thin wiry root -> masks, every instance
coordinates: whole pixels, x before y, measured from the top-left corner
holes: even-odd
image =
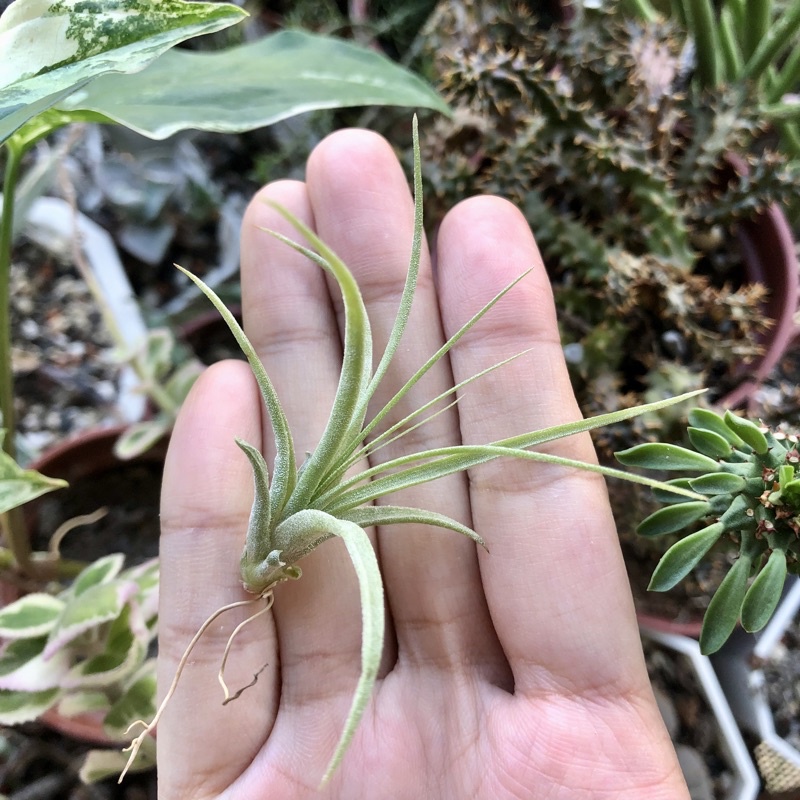
[[[223,689],[224,695],[223,705],[238,698],[244,691],[254,685],[257,681],[260,674],[267,665],[262,666],[254,675],[252,681],[238,690],[234,695],[231,695],[228,687],[224,679],[224,672],[233,641],[238,634],[246,625],[269,611],[273,604],[274,596],[271,590],[261,595],[259,599],[263,598],[267,601],[265,606],[257,612],[237,625],[231,634],[226,645],[218,675],[218,679]]]
[[[269,597],[269,602],[266,608],[244,622],[246,622],[262,613],[271,607],[271,591],[262,594],[257,597],[228,604],[218,609],[209,616],[194,635],[184,652],[178,664],[175,675],[168,690],[150,723],[140,720],[134,722],[126,729],[126,734],[139,725],[144,726],[141,732],[123,752],[131,752],[127,762],[117,782],[121,783],[134,761],[145,739],[156,727],[166,707],[176,690],[179,679],[191,653],[197,643],[208,628],[224,612],[262,601],[265,597]],[[235,630],[234,634],[241,627],[241,623]],[[230,646],[230,641],[225,653]]]

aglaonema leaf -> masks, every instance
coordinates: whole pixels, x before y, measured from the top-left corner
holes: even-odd
[[[98,76],[114,72],[136,72],[179,42],[235,24],[245,16],[245,12],[231,4],[174,0],[145,3],[134,0],[15,0],[0,17],[0,133],[0,144],[28,121]]]
[[[146,136],[160,140],[186,128],[231,133],[255,129],[312,110],[374,105],[425,107],[449,114],[449,109],[437,93],[420,78],[379,53],[342,40],[296,31],[283,31],[246,44],[215,52],[170,51],[136,74],[112,74],[97,79],[80,92],[62,102],[60,108],[73,111],[91,110]]]

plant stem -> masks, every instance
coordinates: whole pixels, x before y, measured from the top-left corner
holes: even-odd
[[[686,0],[685,7],[688,28],[694,37],[699,80],[703,88],[713,89],[718,85],[720,78],[720,46],[714,10],[710,0]]]
[[[10,456],[16,459],[16,427],[14,406],[13,375],[11,360],[10,280],[13,218],[15,189],[19,178],[22,150],[9,140],[7,150],[8,154],[4,179],[2,212],[0,216],[0,411],[6,433],[2,449]]]
[[[788,56],[778,72],[774,80],[770,83],[766,98],[769,103],[776,103],[780,101],[783,95],[793,91],[800,81],[800,46],[796,46]]]
[[[751,57],[756,51],[769,32],[772,12],[772,5],[771,0],[748,0],[747,24],[744,30],[745,35],[744,48],[747,58]]]
[[[757,80],[763,73],[770,63],[776,59],[795,35],[800,25],[800,3],[795,3],[788,8],[769,30],[745,65],[741,74],[742,79],[750,79]]]
[[[24,148],[12,140],[7,141],[7,157],[3,188],[3,203],[0,215],[0,410],[5,435],[3,441],[3,450],[16,461],[16,428],[11,348],[10,281],[13,221],[15,189],[18,181]],[[4,536],[20,568],[26,572],[31,567],[31,547],[26,531],[21,509],[15,508],[1,516]]]

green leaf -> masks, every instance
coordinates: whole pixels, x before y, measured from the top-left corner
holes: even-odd
[[[680,530],[708,514],[711,508],[710,504],[705,501],[692,501],[665,507],[648,516],[637,528],[637,534],[650,537],[676,532]]]
[[[164,388],[167,393],[177,404],[181,405],[185,400],[190,390],[198,378],[205,368],[199,361],[192,359],[177,368],[165,383]]]
[[[0,18],[0,110],[0,142],[4,141],[29,120],[98,76],[113,72],[134,72],[140,70],[170,48],[184,40],[221,29],[242,20],[246,13],[231,4],[171,0],[143,3],[138,0],[15,0]]]
[[[116,778],[120,775],[127,764],[127,772],[139,772],[151,769],[156,766],[156,742],[152,737],[148,737],[143,742],[132,763],[128,765],[128,754],[120,750],[111,749],[93,750],[89,751],[79,771],[79,777],[84,784],[91,784],[111,777]]]
[[[69,485],[64,480],[49,478],[34,470],[27,470],[22,468],[4,451],[0,450],[0,514],[3,514],[46,493]],[[0,429],[0,447],[5,435],[5,430]]]
[[[690,442],[697,451],[715,459],[721,459],[730,455],[733,449],[727,439],[712,431],[706,430],[701,428],[689,427],[687,430]]]
[[[0,610],[0,636],[13,639],[24,638],[34,638],[49,634],[63,610],[65,605],[62,600],[44,593],[33,593],[23,597]]]
[[[152,419],[135,423],[127,428],[116,440],[113,451],[115,456],[122,460],[129,460],[143,454],[164,437],[170,430],[173,422],[166,416],[159,415]]]
[[[110,75],[100,78],[62,103],[63,110],[91,110],[153,139],[163,139],[187,128],[229,133],[253,130],[311,110],[360,106],[383,105],[432,108],[450,116],[448,106],[434,90],[414,74],[375,51],[342,40],[298,31],[283,31],[249,43],[216,52],[168,51],[143,71],[127,75]]]
[[[660,503],[664,504],[685,503],[687,498],[672,491],[664,491],[659,488],[654,488],[652,493],[654,498]],[[689,491],[693,491],[690,486],[690,478],[677,478],[666,481],[667,485]]]
[[[93,586],[110,582],[118,575],[124,563],[124,555],[119,553],[101,557],[84,568],[74,581],[71,588],[72,595],[76,597]]]
[[[58,688],[37,692],[30,692],[7,690],[0,690],[0,724],[7,725],[15,725],[34,720],[52,707],[57,702],[60,692]]]
[[[780,600],[787,573],[786,553],[780,549],[774,549],[770,555],[765,566],[761,570],[751,585],[745,596],[741,611],[742,627],[749,632],[754,632],[762,629],[770,619]]]
[[[362,528],[398,524],[423,524],[455,531],[464,535],[486,549],[486,545],[483,539],[474,531],[470,528],[445,515],[416,508],[382,505],[374,505],[355,508],[341,517],[352,522]]]
[[[706,495],[710,495],[733,494],[742,490],[747,482],[743,477],[729,473],[712,473],[688,481],[688,486],[694,491]]]
[[[136,583],[115,582],[91,586],[69,602],[65,607],[50,633],[45,651],[45,657],[49,657],[83,633],[112,620],[119,616],[124,606],[136,592]]]
[[[88,690],[84,691],[72,691],[59,702],[58,708],[59,714],[66,717],[75,716],[87,713],[96,712],[105,715],[109,709],[111,704],[106,693],[98,690]]]
[[[768,443],[763,431],[753,422],[747,419],[737,416],[729,410],[725,412],[724,420],[727,426],[750,446],[754,451],[760,455],[766,454],[769,449]]]
[[[48,690],[59,687],[70,666],[68,654],[58,653],[46,660],[42,654],[46,643],[46,637],[37,638],[13,640],[6,645],[0,658],[0,689],[33,692]]]
[[[384,597],[380,571],[376,555],[368,536],[358,525],[337,519],[335,525],[331,524],[330,531],[343,540],[357,574],[361,598],[362,630],[361,674],[341,736],[322,780],[323,785],[329,780],[343,758],[363,714],[375,683],[382,653],[384,638]]]
[[[689,412],[688,416],[689,424],[696,428],[701,428],[715,433],[721,436],[729,442],[732,446],[741,447],[746,443],[732,430],[728,427],[722,417],[718,414],[708,409],[696,408]]]
[[[733,631],[739,618],[747,589],[747,584],[752,564],[751,558],[740,556],[723,580],[711,600],[705,614],[700,639],[701,652],[705,655],[709,655],[720,649]]]
[[[615,453],[616,459],[626,466],[662,470],[700,471],[704,472],[718,471],[720,467],[717,461],[704,455],[676,445],[661,443],[646,443]]]
[[[129,726],[137,720],[148,719],[152,718],[156,711],[156,683],[155,660],[151,659],[143,665],[136,677],[132,679],[130,685],[109,710],[104,719],[104,730],[111,738],[121,740],[126,739]]]
[[[648,589],[652,591],[668,591],[687,576],[717,541],[724,530],[724,526],[719,521],[699,531],[693,533],[671,546],[660,560],[652,576]]]
[[[273,385],[254,348],[236,319],[216,293],[199,278],[176,264],[178,269],[197,285],[218,311],[230,329],[243,353],[246,357],[258,384],[261,395],[266,407],[273,431],[276,452],[273,470],[273,478],[270,490],[270,507],[276,515],[281,511],[296,485],[296,466],[293,441],[287,420],[281,404]]]

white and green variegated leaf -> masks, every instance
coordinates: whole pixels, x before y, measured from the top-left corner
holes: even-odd
[[[50,632],[45,650],[45,657],[50,657],[83,633],[102,624],[116,619],[122,612],[125,605],[136,593],[136,584],[132,582],[113,581],[113,582],[91,586],[78,596],[70,600],[64,608],[55,625]]]
[[[114,445],[114,455],[121,460],[130,460],[147,451],[167,434],[172,426],[172,419],[166,415],[158,415],[152,419],[144,420],[133,424],[126,428],[116,441]]]
[[[71,669],[62,682],[64,689],[77,689],[100,688],[120,684],[140,666],[146,656],[146,643],[132,631],[130,626],[131,608],[128,604],[110,625],[104,652],[98,654],[84,660]]]
[[[156,744],[154,739],[148,738],[143,741],[134,759],[128,764],[129,757],[127,753],[119,750],[112,749],[92,750],[88,753],[84,762],[79,771],[79,777],[84,783],[89,784],[110,778],[117,778],[126,766],[128,772],[138,772],[152,769],[156,764]]]
[[[215,52],[169,51],[141,72],[103,76],[62,102],[59,108],[72,111],[90,110],[151,138],[162,139],[186,128],[222,132],[240,132],[263,127],[295,115],[313,110],[372,105],[386,105],[430,108],[449,114],[449,109],[437,93],[420,78],[379,53],[342,40],[296,31],[283,31],[246,44]]]
[[[130,738],[127,732],[130,726],[138,720],[151,718],[156,710],[156,693],[157,685],[156,680],[155,659],[151,659],[144,663],[130,681],[125,691],[113,704],[106,715],[104,721],[104,730],[109,737],[121,741]]]
[[[55,705],[60,694],[60,690],[56,688],[38,692],[30,692],[7,690],[0,690],[0,724],[7,725],[15,725],[34,720]]]
[[[71,592],[76,598],[92,586],[108,583],[118,575],[124,564],[124,554],[116,553],[98,559],[87,566],[76,578],[71,587]]]
[[[55,489],[66,487],[67,481],[49,478],[34,470],[23,469],[6,453],[0,449],[0,514],[5,513]],[[6,432],[0,428],[0,444],[1,446]]]
[[[0,610],[0,636],[12,639],[35,638],[46,635],[53,629],[65,606],[62,600],[44,593],[33,593],[23,597]]]
[[[0,656],[0,689],[30,692],[37,692],[57,688],[71,667],[69,655],[64,652],[56,653],[51,659],[44,659],[43,652],[46,642],[46,637],[27,639],[17,639],[8,643]]]
[[[97,690],[86,690],[84,691],[72,691],[61,700],[58,706],[59,714],[66,717],[71,717],[93,712],[105,714],[111,706],[111,702],[105,692]]]
[[[4,141],[29,120],[98,76],[114,72],[136,72],[179,42],[235,24],[245,16],[245,12],[231,4],[174,0],[154,2],[138,0],[15,0],[0,17],[0,141]]]

